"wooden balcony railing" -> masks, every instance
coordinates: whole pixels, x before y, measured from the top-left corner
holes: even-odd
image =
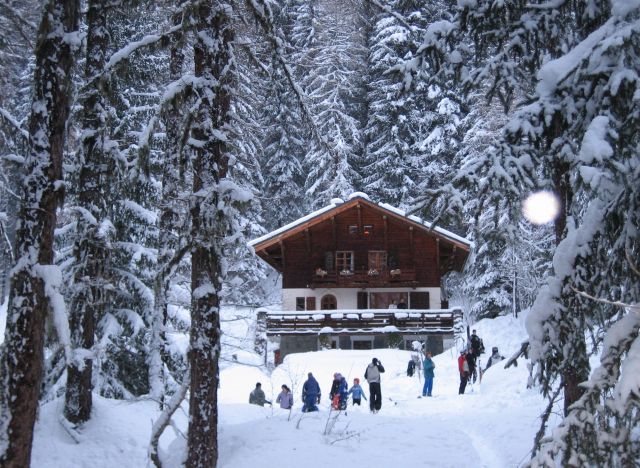
[[[339,272],[316,269],[312,275],[311,283],[312,287],[332,286],[354,287],[369,286],[376,286],[392,284],[403,284],[415,282],[416,278],[416,273],[414,269],[409,269],[373,270],[363,270],[345,271]]]
[[[453,332],[456,322],[462,319],[462,310],[458,308],[452,309],[424,310],[406,309],[398,310],[378,309],[356,310],[286,311],[269,311],[266,315],[267,335],[293,334],[317,334],[325,332],[335,334],[373,333],[377,332],[422,333],[448,334]]]

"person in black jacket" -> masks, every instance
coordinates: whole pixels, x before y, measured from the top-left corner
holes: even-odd
[[[369,383],[370,397],[369,404],[370,402],[370,409],[372,413],[376,413],[381,409],[382,399],[381,395],[380,374],[385,372],[385,370],[381,363],[377,358],[373,358],[372,363],[367,366],[364,376]]]

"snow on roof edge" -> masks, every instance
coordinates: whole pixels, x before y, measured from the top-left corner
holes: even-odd
[[[376,203],[370,200],[367,194],[360,192],[354,192],[347,198],[350,200],[356,198],[362,198],[378,206],[426,227],[442,235],[472,247],[472,242],[452,232],[438,226],[432,229],[432,223],[413,215],[407,216],[405,211],[386,203]],[[335,203],[336,199],[332,199],[332,203],[304,216],[275,230],[249,242],[248,246],[254,246],[277,235],[287,231],[336,207],[342,203]]]

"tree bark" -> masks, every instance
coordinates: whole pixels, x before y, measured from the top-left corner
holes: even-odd
[[[29,126],[29,150],[25,163],[26,172],[23,187],[23,198],[16,238],[17,264],[11,277],[10,298],[2,370],[0,412],[0,466],[22,468],[30,466],[33,432],[43,371],[43,350],[45,317],[49,310],[49,303],[45,291],[45,280],[41,266],[51,265],[53,260],[53,246],[56,211],[63,197],[62,162],[71,91],[72,48],[80,12],[78,0],[51,0],[46,5],[40,25],[35,53],[34,96]]]
[[[217,394],[220,347],[219,295],[222,282],[221,255],[221,243],[225,233],[225,213],[220,206],[219,183],[227,174],[229,158],[225,135],[230,119],[230,80],[232,64],[231,44],[233,35],[227,10],[224,6],[215,8],[213,1],[204,1],[198,7],[198,30],[194,53],[195,75],[199,80],[201,104],[192,133],[192,139],[198,142],[194,145],[195,159],[193,165],[194,174],[192,214],[192,316],[189,357],[191,372],[188,448],[186,467],[215,467],[217,463]]]
[[[104,152],[106,113],[101,87],[109,38],[107,27],[107,0],[91,0],[88,5],[87,18],[87,52],[85,69],[86,89],[83,101],[83,126],[81,160],[81,167],[78,184],[78,205],[91,214],[91,219],[80,213],[77,223],[77,237],[74,248],[76,264],[73,289],[74,295],[70,311],[70,329],[72,350],[91,351],[94,345],[95,322],[102,314],[105,302],[105,273],[109,260],[107,233],[102,222],[107,215],[105,195],[107,172],[107,163]],[[76,355],[67,365],[67,379],[64,414],[72,424],[82,424],[90,418],[92,406],[92,373],[93,359]]]

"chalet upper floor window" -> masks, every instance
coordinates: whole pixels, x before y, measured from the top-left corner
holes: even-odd
[[[386,269],[387,265],[387,251],[368,251],[368,267],[370,272],[380,272]]]
[[[361,230],[359,225],[348,225],[348,233],[350,237],[355,238],[365,239],[370,238],[373,234],[373,225],[364,225]]]
[[[354,267],[354,256],[353,251],[336,251],[336,269],[338,272],[347,271],[353,271]]]

